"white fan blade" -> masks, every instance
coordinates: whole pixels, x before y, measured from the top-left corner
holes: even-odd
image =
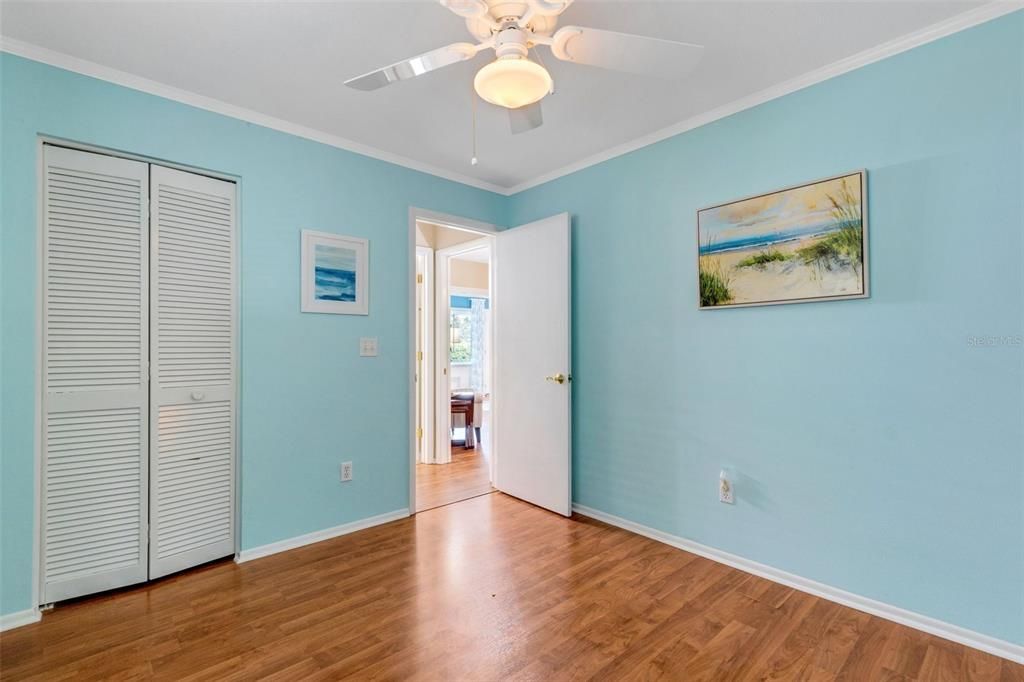
[[[440,0],[440,4],[454,13],[464,18],[477,18],[482,17],[488,14],[489,10],[488,6],[484,0]]]
[[[573,0],[527,0],[529,11],[536,15],[543,16],[557,16],[563,12],[572,4]]]
[[[469,43],[455,43],[393,64],[345,81],[345,85],[357,89],[367,91],[374,90],[397,81],[405,80],[475,57],[480,47]]]
[[[672,77],[687,73],[695,67],[703,52],[703,46],[693,44],[575,26],[567,26],[558,30],[552,38],[551,48],[554,55],[561,60],[632,73]]]
[[[537,128],[543,124],[543,117],[542,113],[541,102],[540,101],[515,109],[508,109],[511,130],[513,134],[517,134]]]

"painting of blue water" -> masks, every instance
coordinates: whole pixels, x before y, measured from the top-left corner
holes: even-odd
[[[699,245],[699,251],[701,255],[757,247],[764,247],[792,241],[798,241],[802,238],[809,236],[820,236],[841,228],[840,224],[830,224],[826,223],[807,227],[785,230],[779,230],[768,233],[743,236],[717,242],[709,240]]]
[[[698,211],[698,279],[701,308],[741,305],[754,305],[866,296],[866,274],[865,173],[860,171],[718,205]]]
[[[356,302],[356,265],[357,255],[355,250],[346,248],[322,244],[316,244],[314,253],[315,289],[314,295],[316,300],[350,302]]]

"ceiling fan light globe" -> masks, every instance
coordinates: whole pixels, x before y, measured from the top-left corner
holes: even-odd
[[[545,68],[529,59],[519,58],[506,58],[496,60],[480,69],[474,80],[474,87],[478,95],[487,102],[511,109],[515,109],[535,103],[551,92],[553,85],[552,78]]]

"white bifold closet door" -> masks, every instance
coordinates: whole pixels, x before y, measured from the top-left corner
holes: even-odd
[[[235,275],[236,252],[235,225],[235,184],[163,167],[151,167],[151,325],[152,343],[151,362],[150,579],[235,553],[234,487],[236,318]]]
[[[148,164],[45,145],[43,189],[42,378],[41,543],[40,547],[41,597],[45,604],[143,581],[147,578],[148,410],[147,362],[148,356]]]
[[[42,381],[43,387],[41,486],[42,490],[40,566],[43,604],[137,583],[234,553],[236,312],[236,196],[234,183],[139,162],[45,145],[43,191]]]

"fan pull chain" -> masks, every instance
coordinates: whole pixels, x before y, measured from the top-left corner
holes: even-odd
[[[546,65],[543,60],[540,52],[535,45],[532,47],[532,51],[541,67],[547,70]],[[552,78],[550,90],[548,94],[554,94],[555,90],[554,81]]]
[[[475,167],[478,163],[477,150],[477,98],[475,92],[471,90],[472,112],[472,150],[471,165]]]

